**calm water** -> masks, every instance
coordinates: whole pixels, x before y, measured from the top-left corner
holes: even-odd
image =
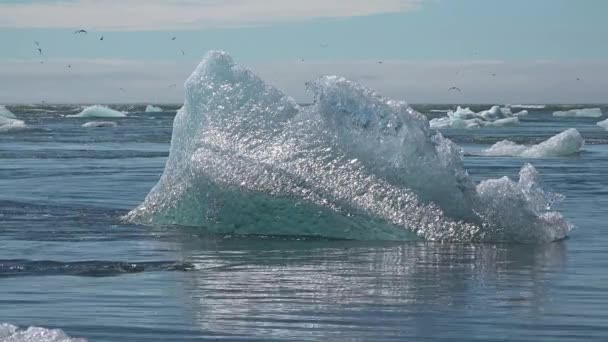
[[[22,107],[13,109],[33,130],[0,134],[0,321],[27,327],[33,325],[64,329],[68,334],[94,341],[278,340],[357,341],[608,341],[608,170],[608,133],[595,125],[599,119],[555,119],[549,110],[533,110],[520,127],[471,131],[447,130],[445,134],[465,147],[467,169],[477,180],[504,175],[515,177],[525,159],[478,157],[474,153],[505,137],[521,143],[539,142],[570,127],[577,128],[588,141],[585,151],[576,157],[532,160],[543,176],[546,186],[567,196],[559,208],[577,227],[568,240],[545,245],[516,245],[360,242],[289,238],[235,238],[203,235],[195,229],[146,227],[124,224],[119,218],[141,202],[162,172],[168,152],[173,113],[131,113],[129,118],[117,119],[119,128],[82,129],[81,125],[90,120],[61,117],[79,111],[69,107],[38,111],[34,108]]]

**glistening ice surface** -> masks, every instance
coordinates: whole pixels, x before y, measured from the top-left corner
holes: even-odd
[[[236,65],[225,52],[210,52],[186,82],[186,101],[174,120],[170,154],[162,177],[141,205],[127,215],[129,220],[146,224],[195,226],[222,233],[273,235],[307,235],[337,238],[403,240],[417,236],[429,240],[454,241],[478,241],[547,242],[564,238],[573,227],[560,213],[550,210],[556,195],[545,193],[540,186],[538,172],[530,165],[523,166],[517,183],[505,177],[474,184],[462,165],[462,152],[459,146],[430,129],[426,117],[402,102],[390,100],[354,82],[335,76],[323,77],[308,85],[316,98],[314,106],[300,108],[294,100],[267,84],[248,70]],[[494,108],[484,115],[490,117],[504,112]]]

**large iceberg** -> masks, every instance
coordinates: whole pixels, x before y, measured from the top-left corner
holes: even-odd
[[[25,330],[21,330],[16,326],[4,323],[0,323],[0,341],[5,342],[86,342],[86,340],[82,338],[71,338],[59,329],[49,329],[38,327],[30,327]]]
[[[601,109],[599,108],[586,108],[584,109],[574,109],[566,111],[557,111],[553,113],[553,116],[558,117],[590,117],[595,118],[600,117],[603,115]]]
[[[554,136],[549,139],[538,144],[529,146],[523,145],[507,140],[500,141],[489,148],[483,151],[483,155],[494,156],[510,156],[530,158],[541,158],[565,156],[572,155],[578,153],[584,145],[584,139],[576,129],[572,128]]]
[[[595,123],[599,126],[607,130],[608,130],[608,119]]]
[[[458,106],[456,111],[448,111],[446,117],[437,118],[430,120],[430,128],[435,129],[454,128],[471,129],[483,127],[492,127],[515,126],[519,124],[519,117],[527,115],[528,111],[524,110],[514,114],[511,109],[506,107],[502,108],[498,106],[494,106],[487,110],[476,113],[469,108],[463,108]]]
[[[155,106],[151,105],[147,105],[145,109],[145,112],[162,112],[163,110],[162,108]]]
[[[537,173],[530,164],[523,168],[518,183],[506,178],[486,181],[476,186],[463,167],[462,148],[430,129],[426,118],[403,102],[387,99],[371,90],[340,77],[328,76],[308,84],[316,99],[313,106],[301,107],[291,98],[267,84],[250,71],[235,64],[230,56],[223,52],[210,52],[187,80],[185,103],[175,117],[169,158],[162,176],[141,205],[130,212],[125,219],[142,224],[197,226],[211,232],[228,234],[307,235],[335,238],[402,240],[420,238],[437,241],[491,241],[546,242],[564,238],[573,227],[561,214],[550,209],[552,197],[540,188]]]
[[[93,118],[107,118],[114,117],[112,118],[126,117],[126,114],[112,109],[106,106],[96,105],[87,107],[78,114],[72,115],[67,115],[67,117]]]

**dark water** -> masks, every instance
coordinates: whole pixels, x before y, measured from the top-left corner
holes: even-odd
[[[532,160],[543,176],[546,186],[567,196],[559,208],[577,227],[568,240],[544,245],[518,245],[362,242],[296,238],[203,236],[197,229],[144,227],[122,223],[119,217],[140,203],[162,173],[170,142],[173,113],[132,113],[115,128],[84,129],[81,125],[90,120],[61,117],[79,111],[69,106],[41,109],[15,106],[11,109],[33,129],[0,134],[0,322],[61,328],[71,335],[98,341],[278,340],[357,341],[608,341],[608,149],[608,133],[594,124],[601,119],[553,119],[551,109],[531,111],[520,127],[473,130],[449,130],[444,132],[471,153],[505,138],[522,143],[539,142],[570,127],[577,128],[588,141],[585,151],[574,157]],[[525,159],[494,157],[465,156],[467,169],[477,180],[505,175],[515,177]],[[142,110],[133,106],[122,109]]]

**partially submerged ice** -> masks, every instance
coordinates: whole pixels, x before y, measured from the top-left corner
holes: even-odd
[[[608,119],[595,123],[599,126],[607,130],[608,130]]]
[[[403,102],[386,99],[373,91],[341,77],[329,76],[308,84],[316,99],[313,107],[299,107],[293,99],[267,84],[248,70],[235,64],[230,56],[223,52],[210,52],[186,81],[186,98],[174,121],[170,153],[163,175],[140,206],[131,211],[126,219],[143,224],[198,226],[215,233],[277,235],[308,235],[335,238],[401,240],[421,238],[438,241],[496,241],[545,242],[564,238],[573,227],[560,214],[550,209],[552,196],[540,189],[537,171],[530,165],[524,166],[518,183],[505,178],[483,182],[476,186],[463,168],[462,151],[459,146],[430,129],[426,118]]]
[[[3,105],[0,105],[0,133],[26,129],[27,127],[24,121],[17,119],[15,115]]]
[[[67,117],[93,118],[107,118],[114,117],[112,118],[126,117],[125,113],[114,110],[106,106],[98,105],[94,105],[88,107],[83,110],[79,114],[71,115],[67,115]]]
[[[458,106],[456,111],[448,111],[446,117],[437,118],[430,120],[430,127],[433,129],[456,128],[467,129],[472,129],[484,127],[495,127],[514,126],[519,125],[519,117],[528,115],[528,110],[523,110],[517,113],[512,113],[511,109],[507,107],[501,108],[498,106],[494,106],[487,110],[476,113],[469,108],[463,108]]]
[[[162,112],[163,110],[162,108],[152,105],[147,105],[145,109],[145,112]]]
[[[578,130],[571,128],[544,141],[538,144],[529,146],[520,144],[507,140],[500,141],[489,148],[483,151],[483,155],[494,156],[510,156],[530,158],[541,158],[567,156],[578,153],[584,145],[584,140]]]
[[[553,116],[558,117],[590,117],[595,118],[600,117],[603,115],[601,109],[599,108],[586,108],[584,109],[574,109],[566,111],[557,111],[553,113]]]
[[[24,330],[20,329],[16,326],[5,323],[0,323],[0,341],[5,342],[86,342],[86,340],[81,338],[71,338],[59,329],[49,329],[38,327],[30,327]]]

